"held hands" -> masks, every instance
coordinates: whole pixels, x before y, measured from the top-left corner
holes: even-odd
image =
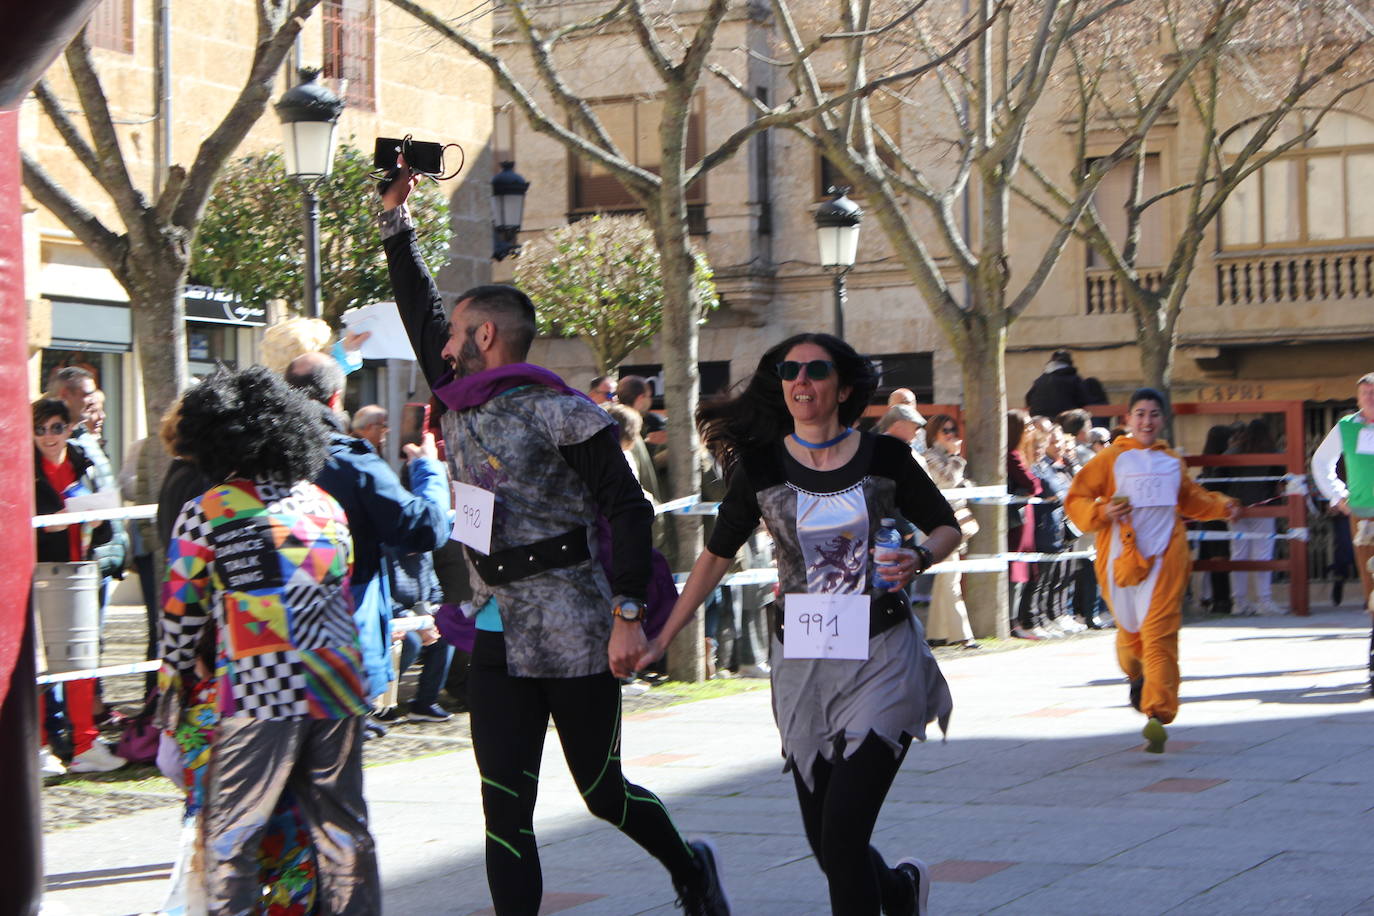
[[[870,553],[875,560],[878,576],[889,583],[889,590],[899,590],[904,588],[916,574],[918,566],[917,555],[914,550],[903,548],[871,548]]]
[[[612,673],[618,678],[626,678],[661,655],[662,649],[650,658],[649,645],[641,624],[636,621],[625,621],[617,618],[613,622],[608,652],[608,659]]]

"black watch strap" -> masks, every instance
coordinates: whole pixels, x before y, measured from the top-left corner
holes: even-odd
[[[934,564],[934,559],[931,551],[923,545],[916,545],[914,549],[918,559],[918,566],[917,573],[923,573]]]

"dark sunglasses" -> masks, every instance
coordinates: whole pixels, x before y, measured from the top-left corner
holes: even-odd
[[[949,435],[957,435],[958,432],[957,427],[950,426],[942,428],[941,433]]]
[[[67,432],[68,424],[60,421],[44,426],[34,426],[34,433],[37,436],[54,435],[61,435]]]
[[[803,362],[789,360],[780,362],[776,365],[776,372],[783,381],[794,381],[804,369],[811,380],[816,381],[827,379],[835,368],[833,361],[817,359]]]

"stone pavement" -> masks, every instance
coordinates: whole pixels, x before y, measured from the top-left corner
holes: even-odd
[[[956,696],[951,736],[912,748],[874,837],[889,859],[919,854],[935,868],[930,912],[1022,914],[1374,914],[1374,882],[1367,874],[1374,843],[1374,711],[1365,667],[1370,626],[1362,612],[1318,608],[1312,618],[1243,618],[1197,622],[1183,629],[1183,708],[1164,756],[1145,755],[1138,734],[1144,720],[1126,706],[1126,687],[1115,667],[1110,634],[983,656],[970,652],[942,663]],[[630,777],[661,794],[684,831],[716,840],[737,916],[826,914],[824,884],[804,842],[789,777],[782,775],[766,690],[630,715],[625,724],[624,756]],[[390,914],[469,914],[490,912],[483,870],[480,806],[470,750],[369,768],[367,786]],[[548,913],[607,916],[675,913],[667,874],[632,844],[585,813],[550,736],[538,817]],[[119,916],[157,908],[176,849],[177,812],[159,809],[52,833],[46,838],[47,916]]]

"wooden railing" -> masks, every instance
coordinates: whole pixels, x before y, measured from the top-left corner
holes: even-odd
[[[1109,268],[1090,268],[1085,271],[1087,312],[1091,315],[1125,313],[1130,309],[1118,279]],[[1142,269],[1138,274],[1145,288],[1154,291],[1158,290],[1163,276],[1163,271],[1156,269]]]
[[[1369,298],[1374,295],[1374,249],[1277,253],[1237,258],[1225,257],[1216,264],[1218,305],[1237,305]]]

